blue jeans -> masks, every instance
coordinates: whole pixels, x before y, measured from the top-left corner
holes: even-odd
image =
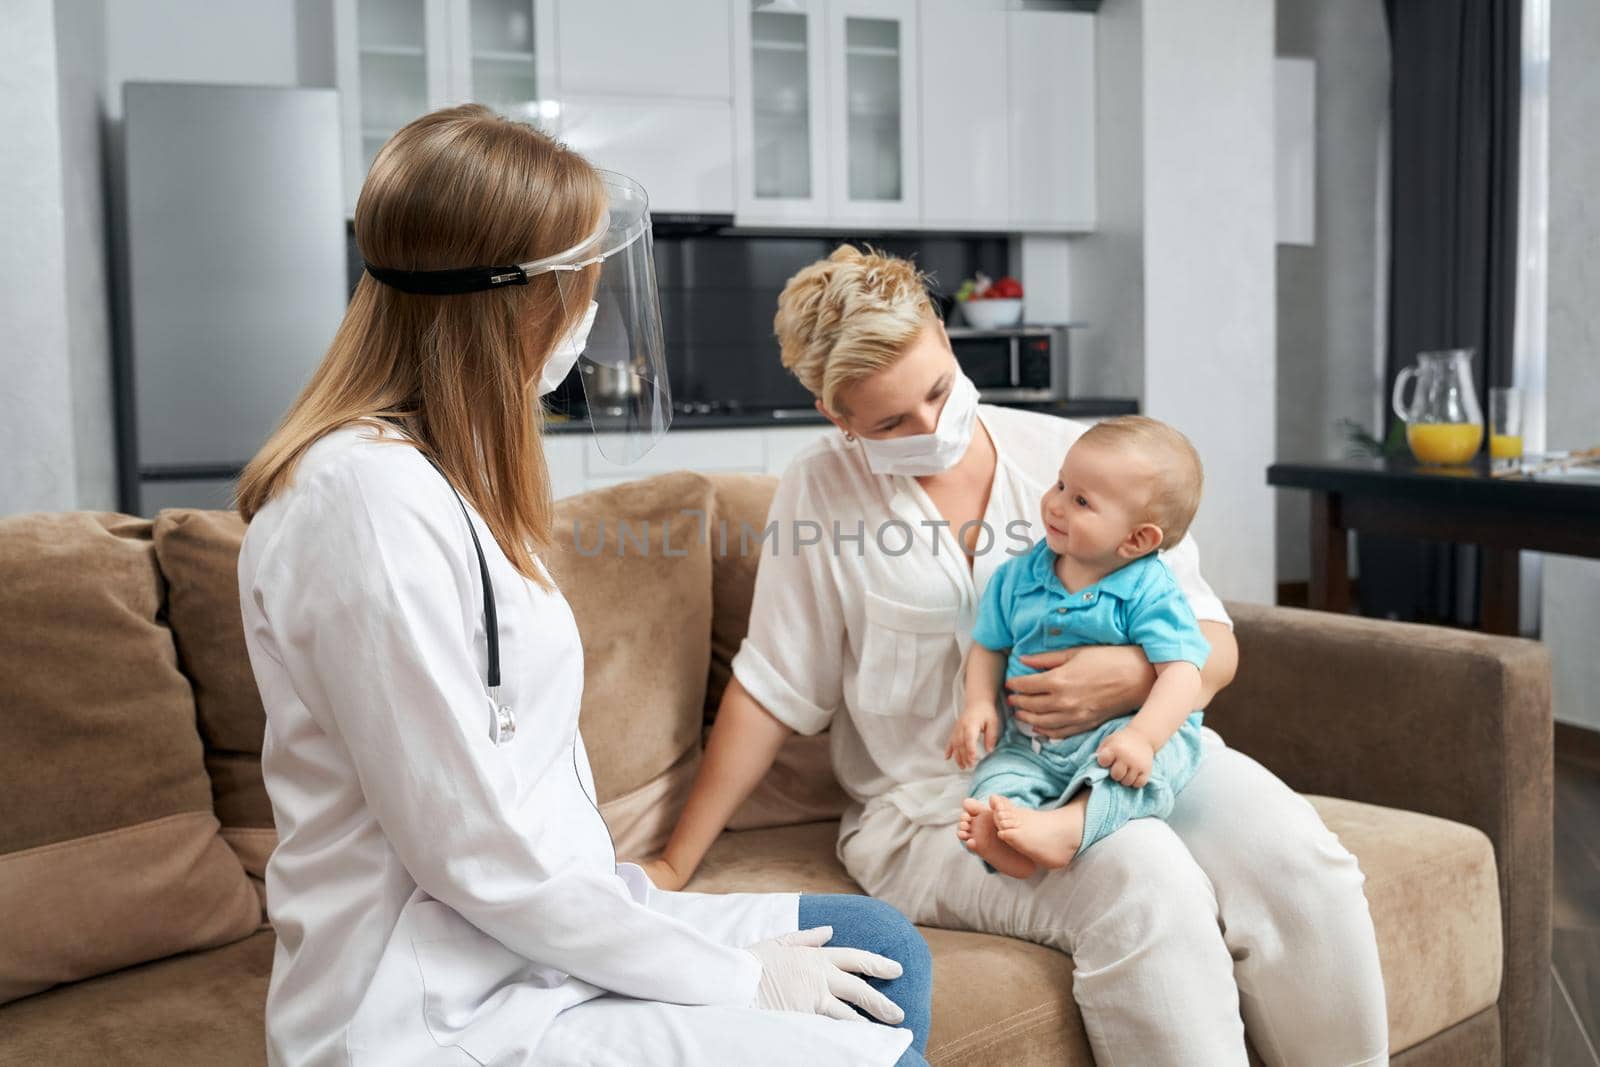
[[[896,960],[903,966],[902,976],[892,981],[869,977],[865,979],[900,1007],[906,1015],[901,1025],[912,1030],[913,1040],[895,1067],[926,1067],[925,1052],[931,1016],[932,972],[931,954],[921,933],[893,906],[870,897],[855,895],[822,895],[802,894],[799,898],[799,929],[832,926],[831,946],[858,948]]]

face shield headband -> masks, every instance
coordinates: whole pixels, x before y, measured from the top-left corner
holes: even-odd
[[[552,272],[565,312],[575,321],[582,317],[592,325],[577,363],[589,418],[600,452],[613,462],[630,463],[644,455],[670,424],[672,414],[647,196],[640,184],[625,176],[599,170],[607,197],[607,208],[595,230],[580,243],[553,255],[522,263],[409,272],[367,264],[366,269],[379,282],[410,293],[443,296],[526,284],[536,275]]]

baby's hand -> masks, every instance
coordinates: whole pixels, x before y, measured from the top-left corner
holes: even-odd
[[[1111,734],[1101,745],[1097,754],[1097,760],[1100,765],[1109,769],[1109,778],[1131,788],[1141,788],[1148,782],[1153,762],[1154,749],[1150,742],[1134,730],[1124,727]]]
[[[952,731],[945,754],[946,759],[954,759],[962,769],[970,769],[985,752],[992,751],[998,740],[1000,723],[997,707],[992,703],[969,705],[959,718]],[[980,737],[985,744],[980,751]]]

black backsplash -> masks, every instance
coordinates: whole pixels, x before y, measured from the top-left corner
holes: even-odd
[[[829,254],[843,239],[835,236],[719,236],[657,237],[655,256],[674,399],[691,402],[734,402],[746,407],[810,407],[811,396],[781,365],[773,325],[778,296],[791,275]],[[932,286],[939,294],[951,292],[978,269],[996,278],[1007,270],[1008,242],[1004,237],[887,237],[864,242],[889,253],[910,258],[932,277]]]
[[[810,407],[811,397],[782,366],[773,328],[777,299],[787,280],[801,268],[827,256],[845,238],[828,235],[755,236],[736,234],[677,236],[662,234],[655,236],[655,262],[674,401],[734,403],[745,408]],[[913,260],[929,276],[936,296],[948,294],[979,270],[997,278],[1008,271],[1009,246],[1005,236],[897,236],[848,240]],[[352,236],[348,248],[349,283],[352,293],[363,266]],[[557,407],[566,407],[565,396],[557,394]]]

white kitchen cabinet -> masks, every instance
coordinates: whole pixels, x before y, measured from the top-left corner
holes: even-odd
[[[451,100],[483,102],[506,114],[547,127],[554,115],[557,78],[556,39],[552,0],[448,0],[450,15],[450,66],[453,78]]]
[[[338,0],[335,7],[336,79],[341,99],[344,151],[343,165],[347,213],[353,215],[358,191],[379,148],[397,129],[414,118],[446,103],[450,89],[446,0]]]
[[[624,173],[640,182],[648,193],[651,212],[730,214],[734,212],[733,121],[731,100],[654,97],[582,96],[568,94],[563,97],[556,127],[561,139],[599,166]]]
[[[1015,9],[1007,0],[744,0],[736,0],[733,27],[736,219],[743,226],[924,229],[1070,233],[1091,230],[1095,222],[1095,16],[1077,12]]]
[[[393,133],[412,119],[440,107],[477,99],[519,119],[545,125],[554,114],[556,60],[553,0],[335,0],[336,84],[340,91],[344,139],[343,164],[347,214],[353,215],[359,191],[376,153]]]
[[[560,0],[557,16],[562,94],[595,95],[703,97],[729,101],[732,96],[730,21],[733,0]]]
[[[627,465],[610,462],[600,451],[594,438],[586,431],[546,435],[544,441],[555,497],[626,483],[681,469],[706,473],[737,473],[781,475],[796,456],[827,434],[839,432],[828,424],[725,429],[670,430],[639,462]]]
[[[913,229],[918,222],[920,181],[917,0],[735,0],[733,32],[737,221],[743,225],[857,225],[865,220]]]
[[[920,217],[920,112],[919,108],[917,10],[916,0],[830,0],[828,5],[829,119],[829,219],[915,226]]]
[[[588,487],[585,465],[587,451],[593,447],[590,435],[586,431],[581,433],[545,434],[542,440],[552,487],[552,498],[558,499],[585,491]]]
[[[743,225],[825,223],[829,210],[826,127],[828,70],[825,60],[826,17],[823,0],[799,0],[780,6],[764,0],[736,0],[732,21],[735,133],[736,217]]]
[[[1010,226],[1010,123],[1007,0],[922,0],[919,10],[922,205],[921,224],[930,229],[1007,230]]]
[[[839,434],[838,430],[830,424],[809,424],[802,426],[772,428],[762,430],[765,444],[764,461],[765,473],[779,477],[795,457],[828,434]]]
[[[1014,11],[1007,13],[1009,81],[1009,229],[1027,232],[1068,232],[1093,230],[1096,219],[1095,107],[1095,16],[1081,12]]]
[[[585,462],[586,477],[591,481],[598,478],[640,478],[675,470],[760,472],[764,469],[763,428],[740,428],[724,430],[701,429],[670,431],[659,439],[649,452],[632,464],[616,463],[606,458],[594,441],[590,440]]]

